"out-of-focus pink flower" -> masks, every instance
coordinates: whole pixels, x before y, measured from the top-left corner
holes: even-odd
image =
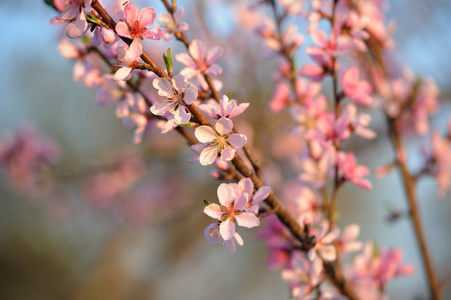
[[[344,94],[353,100],[361,104],[367,105],[371,104],[373,100],[370,96],[372,89],[370,85],[367,81],[359,81],[359,71],[357,67],[352,68],[347,70],[342,71],[341,76],[341,82]]]
[[[356,224],[352,224],[345,227],[340,237],[337,241],[337,249],[339,253],[343,253],[359,251],[363,247],[362,242],[356,240],[360,232],[360,226]]]
[[[251,228],[260,225],[259,219],[252,213],[244,210],[247,203],[247,193],[243,193],[238,196],[230,185],[223,183],[218,187],[217,194],[221,205],[215,204],[210,204],[204,208],[204,213],[211,217],[220,221],[219,230],[221,237],[225,240],[229,240],[233,238],[235,234],[235,222],[240,226]]]
[[[305,299],[304,297],[309,295],[310,293],[314,291],[323,278],[323,273],[322,275],[323,267],[322,260],[317,257],[311,261],[305,258],[302,254],[298,252],[294,252],[292,256],[291,263],[291,268],[284,269],[282,272],[282,278],[289,282],[290,288],[292,292],[293,297],[300,299]]]
[[[119,21],[116,26],[116,31],[118,35],[128,38],[133,39],[139,39],[143,40],[143,38],[158,40],[163,37],[163,32],[160,28],[156,28],[152,30],[148,30],[147,26],[151,26],[154,22],[156,18],[156,13],[153,7],[148,7],[143,9],[138,12],[138,7],[132,4],[133,3],[128,3],[124,9],[124,13],[125,21]]]
[[[66,7],[59,17],[56,18],[62,21],[66,21],[70,22],[67,26],[66,31],[66,35],[70,38],[78,38],[85,34],[88,28],[88,23],[85,14],[90,11],[91,4],[92,0],[66,0]]]
[[[316,188],[320,188],[324,186],[328,179],[332,176],[333,172],[333,168],[335,161],[335,152],[332,145],[324,148],[320,155],[319,159],[315,159],[308,156],[303,158],[302,162],[303,170],[299,177],[301,181],[310,184]]]
[[[236,244],[240,245],[238,246],[243,246],[244,242],[240,235],[236,232],[234,234],[232,238],[228,240],[224,240],[221,235],[220,232],[219,223],[217,222],[211,224],[205,228],[204,232],[204,236],[208,243],[221,243],[223,247],[226,251],[230,253],[234,253],[236,250]]]
[[[180,73],[184,75],[188,79],[192,78],[200,74],[220,75],[222,72],[222,68],[218,64],[214,64],[217,59],[222,55],[223,51],[222,47],[214,47],[207,52],[205,44],[201,41],[197,39],[194,39],[189,46],[189,53],[180,53],[175,56],[176,60],[182,63],[187,66]]]
[[[57,144],[53,141],[41,135],[30,125],[7,133],[6,138],[0,142],[0,169],[11,186],[19,192],[31,193],[36,194],[44,191],[46,186],[51,183],[47,177],[49,168],[59,160],[60,154],[60,150]]]
[[[185,15],[185,11],[184,7],[179,7],[181,8],[172,15],[168,13],[164,13],[160,14],[159,20],[162,24],[163,29],[165,33],[164,38],[165,41],[168,41],[172,39],[176,33],[181,33],[186,31],[189,29],[189,25],[185,22],[181,22]]]
[[[344,119],[348,120],[350,131],[359,136],[364,138],[371,139],[376,137],[376,133],[372,130],[367,127],[370,125],[371,119],[370,115],[366,114],[357,114],[357,107],[353,104],[348,104],[344,109],[342,115]]]
[[[439,194],[442,197],[448,192],[451,184],[451,143],[449,139],[443,139],[438,132],[434,132],[432,136],[431,142],[432,150],[432,158],[435,167],[433,173],[437,181]]]
[[[372,243],[367,243],[364,248],[361,254],[355,257],[353,265],[351,280],[355,282],[362,281],[372,281],[377,288],[382,287],[387,283],[397,276],[406,275],[411,276],[414,272],[414,267],[409,264],[402,265],[401,262],[403,255],[402,251],[396,248],[388,249],[381,249],[376,257],[374,254],[374,247]]]
[[[196,128],[195,133],[196,138],[202,143],[206,144],[206,147],[201,152],[199,160],[201,165],[208,165],[213,164],[218,156],[218,154],[223,161],[231,161],[235,155],[236,149],[242,148],[246,144],[247,140],[245,135],[234,133],[229,135],[233,128],[233,124],[231,120],[226,118],[221,118],[216,122],[215,129],[205,125]]]
[[[314,247],[311,248],[308,253],[308,256],[311,261],[314,261],[317,257],[318,253],[322,259],[329,261],[334,261],[337,255],[335,246],[333,244],[338,237],[340,233],[340,229],[336,228],[328,232],[329,225],[325,222],[322,225],[318,233],[315,237],[314,242]]]
[[[360,165],[356,165],[356,159],[353,153],[348,153],[340,152],[337,156],[337,163],[340,175],[343,179],[348,180],[354,184],[364,189],[370,190],[372,187],[371,183],[367,180],[362,178],[370,173],[367,167]]]

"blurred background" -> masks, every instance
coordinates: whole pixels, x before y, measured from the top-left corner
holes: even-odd
[[[6,143],[12,131],[20,129],[26,142],[34,135],[45,136],[58,144],[42,151],[56,159],[54,168],[43,170],[47,177],[56,179],[17,185],[3,172],[0,185],[0,300],[32,299],[74,299],[79,300],[102,299],[285,299],[289,297],[287,286],[277,270],[269,270],[265,264],[267,253],[264,243],[255,237],[255,230],[241,230],[245,245],[232,255],[204,240],[203,230],[212,220],[202,213],[204,198],[215,203],[217,182],[209,176],[210,169],[186,162],[193,154],[176,133],[160,135],[157,129],[149,131],[140,145],[134,145],[131,131],[125,128],[115,116],[114,108],[96,106],[95,91],[73,80],[73,62],[61,57],[57,48],[62,29],[47,22],[57,14],[40,0],[2,0],[0,4],[0,26],[3,30],[0,65],[0,145]],[[224,91],[230,91],[239,102],[251,102],[251,107],[240,118],[238,128],[252,136],[252,143],[262,150],[261,157],[276,155],[275,162],[263,161],[274,184],[284,180],[284,170],[288,163],[279,149],[270,145],[283,139],[279,129],[289,129],[292,125],[285,122],[287,114],[274,116],[267,107],[274,87],[269,74],[277,67],[277,59],[269,58],[258,38],[241,30],[235,20],[234,1],[200,1],[178,1],[187,11],[185,19],[190,25],[189,38],[205,38],[210,46],[221,45],[226,50],[219,63],[224,67]],[[356,223],[361,225],[361,241],[372,240],[379,246],[403,248],[405,262],[414,264],[418,270],[414,276],[394,280],[387,288],[392,299],[426,299],[426,285],[411,225],[405,217],[393,223],[386,221],[390,211],[406,211],[406,202],[398,173],[394,172],[382,180],[370,175],[374,191],[365,192],[352,186],[345,186],[339,197],[340,226]],[[396,56],[415,73],[434,78],[440,88],[442,109],[431,121],[432,128],[446,129],[446,117],[450,115],[451,39],[448,23],[451,16],[451,2],[443,0],[417,1],[391,0],[387,18],[398,24],[394,37],[397,46]],[[431,256],[445,287],[443,295],[451,295],[451,244],[447,238],[451,222],[451,198],[439,199],[433,179],[422,179],[418,187],[420,205]],[[350,145],[356,152],[360,163],[375,168],[390,161],[393,154],[387,138],[382,116],[374,113],[372,126],[380,137],[369,142],[358,141]],[[186,50],[173,40],[169,45],[158,41],[153,48],[158,57],[169,46],[174,54]],[[420,159],[419,147],[425,142],[411,138],[409,142],[409,157],[414,163]],[[155,1],[137,1],[139,7],[153,6],[163,13],[161,2]],[[259,130],[253,132],[250,124]]]

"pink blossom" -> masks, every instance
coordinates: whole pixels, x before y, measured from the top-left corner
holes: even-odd
[[[186,22],[182,22],[182,20],[185,14],[185,10],[184,7],[179,7],[181,8],[172,15],[168,13],[164,13],[160,14],[159,20],[162,24],[165,33],[164,38],[165,42],[171,40],[174,36],[174,35],[178,33],[182,33],[188,30],[189,26]]]
[[[272,96],[272,100],[269,104],[269,108],[274,112],[278,112],[284,109],[290,99],[290,88],[287,83],[283,82],[281,82],[277,84],[277,85]]]
[[[335,152],[332,146],[327,146],[329,147],[325,148],[320,156],[317,160],[310,157],[303,158],[302,162],[303,170],[299,177],[301,181],[312,185],[316,188],[320,188],[324,186],[328,179],[332,176],[333,172],[333,168],[335,160]]]
[[[323,278],[323,267],[322,260],[317,257],[311,261],[305,258],[302,254],[298,252],[294,252],[292,256],[291,263],[291,268],[282,270],[282,278],[289,282],[293,297],[301,299],[306,299],[303,297],[307,296],[314,291]]]
[[[90,10],[92,0],[66,0],[66,7],[58,19],[62,21],[66,21],[70,22],[67,26],[66,31],[66,35],[70,38],[78,38],[85,34],[88,28],[88,23],[87,23],[85,14]]]
[[[359,81],[359,71],[357,67],[352,68],[347,70],[342,71],[341,76],[341,82],[344,94],[350,98],[361,104],[367,105],[371,104],[373,100],[370,96],[372,89],[370,85],[367,81]]]
[[[138,12],[138,8],[134,5],[132,3],[128,3],[124,8],[124,12],[125,22],[121,20],[117,23],[116,28],[117,35],[132,39],[136,39],[137,38],[143,40],[143,38],[158,40],[163,37],[163,32],[160,28],[156,28],[150,31],[147,27],[152,25],[156,18],[156,13],[153,7],[148,7],[143,9]]]
[[[340,229],[336,228],[329,232],[328,229],[329,226],[326,222],[322,224],[319,232],[315,237],[314,242],[314,246],[309,250],[308,254],[309,260],[314,261],[317,257],[318,253],[322,259],[329,261],[334,261],[336,258],[336,249],[334,245],[335,240],[337,239],[340,233]]]
[[[56,164],[60,157],[60,151],[59,147],[55,142],[39,133],[30,124],[19,128],[14,131],[8,132],[0,143],[0,169],[5,177],[9,186],[21,193],[30,193],[34,195],[45,191],[51,183],[48,179],[48,173],[51,166]]]
[[[358,236],[360,232],[360,226],[356,224],[352,224],[345,227],[340,238],[337,241],[337,248],[339,253],[343,253],[359,251],[363,246],[361,242],[355,240]]]
[[[118,54],[118,61],[121,66],[120,70],[117,70],[114,76],[115,80],[126,80],[130,74],[133,69],[133,65],[140,57],[142,53],[142,46],[138,40],[134,39],[130,46],[119,47],[116,51]]]
[[[246,206],[248,196],[246,192],[238,196],[230,185],[223,183],[218,187],[217,194],[221,205],[215,204],[210,204],[204,208],[204,213],[211,217],[220,221],[219,230],[221,237],[225,240],[229,240],[233,238],[235,233],[235,222],[240,226],[251,228],[260,225],[259,219],[252,213],[244,210]]]
[[[195,133],[196,138],[202,143],[206,144],[206,147],[201,152],[199,160],[202,165],[209,165],[213,163],[219,155],[222,160],[227,161],[232,160],[235,155],[236,149],[242,148],[246,144],[247,140],[246,136],[241,134],[229,134],[233,128],[233,124],[231,120],[226,118],[221,118],[216,123],[215,130],[209,126],[204,125],[196,128]]]
[[[177,74],[172,80],[172,82],[165,78],[155,78],[152,85],[157,89],[160,96],[166,97],[166,99],[161,102],[156,104],[151,107],[151,112],[156,115],[164,115],[168,113],[172,114],[177,124],[187,124],[191,118],[191,114],[185,106],[192,104],[197,98],[198,93],[196,89],[187,82],[182,74]]]
[[[316,64],[310,64],[306,65],[299,70],[299,74],[303,76],[309,77],[312,81],[321,81],[325,75],[332,71],[334,67],[332,57],[336,57],[337,51],[342,49],[337,48],[336,39],[337,35],[335,31],[331,33],[329,40],[327,39],[326,34],[320,30],[316,30],[310,35],[317,46],[312,46],[306,49],[306,53],[314,60]],[[335,67],[337,68],[338,64],[336,62]]]
[[[371,139],[376,138],[376,133],[372,130],[367,128],[371,121],[370,115],[366,114],[361,114],[357,115],[357,107],[353,104],[348,104],[344,109],[342,114],[342,118],[347,120],[349,123],[349,127],[352,132],[357,135],[364,138]]]
[[[180,72],[188,79],[189,79],[201,74],[220,75],[222,72],[222,68],[218,65],[213,63],[222,55],[223,49],[220,47],[214,47],[207,52],[205,44],[201,40],[194,39],[189,46],[189,53],[181,53],[176,55],[176,60],[182,63],[187,66]]]
[[[367,180],[362,178],[370,173],[367,167],[360,165],[356,165],[356,159],[353,153],[349,153],[339,152],[337,158],[337,164],[339,169],[339,173],[344,180],[348,180],[360,187],[364,189],[370,190],[372,187],[371,183]]]
[[[401,250],[395,248],[389,249],[381,249],[376,257],[374,254],[374,247],[372,243],[367,243],[364,248],[361,254],[360,254],[354,259],[353,270],[355,278],[351,279],[357,281],[362,280],[370,280],[374,282],[377,287],[383,286],[397,276],[406,275],[412,275],[414,272],[414,266],[407,264],[401,265],[403,254]]]
[[[442,138],[438,132],[434,132],[431,139],[432,153],[432,157],[435,167],[433,173],[437,181],[438,188],[439,194],[442,197],[448,192],[451,184],[451,146],[450,141]]]
[[[223,95],[222,99],[220,99],[219,104],[215,101],[211,101],[206,104],[199,105],[199,109],[206,115],[211,118],[215,119],[219,119],[223,117],[231,119],[236,116],[244,112],[244,111],[249,105],[249,103],[242,103],[238,105],[235,99],[229,99],[227,95]]]

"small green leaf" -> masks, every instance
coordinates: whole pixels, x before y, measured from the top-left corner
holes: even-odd
[[[163,54],[163,58],[168,72],[168,74],[172,75],[172,60],[170,48],[168,48],[167,55]]]
[[[98,18],[96,17],[91,13],[84,15],[86,16],[86,20],[89,22],[97,25],[100,26],[100,22]]]
[[[230,101],[232,98],[232,96],[230,91],[228,92],[226,93],[228,94],[226,94]]]
[[[205,205],[207,206],[211,204],[212,203],[207,200],[203,200]]]

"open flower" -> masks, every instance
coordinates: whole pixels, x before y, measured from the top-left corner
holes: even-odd
[[[172,15],[168,13],[162,13],[159,18],[159,20],[162,24],[162,26],[165,32],[164,39],[166,41],[168,41],[172,39],[176,33],[181,33],[186,31],[189,29],[189,25],[185,22],[181,22],[185,14],[185,11],[183,7],[179,7],[181,8]]]
[[[355,157],[353,153],[348,153],[340,152],[337,156],[337,163],[340,175],[346,180],[348,180],[354,184],[369,191],[372,187],[371,183],[367,180],[362,178],[369,174],[369,169],[365,166],[361,165],[357,165]]]
[[[202,151],[199,158],[201,165],[208,165],[213,164],[218,156],[219,155],[222,160],[229,161],[233,159],[237,148],[241,148],[246,144],[247,140],[246,136],[241,134],[233,134],[229,135],[233,128],[233,124],[231,120],[226,118],[221,118],[215,125],[215,130],[209,126],[204,125],[196,128],[195,133],[196,138],[202,143],[206,143],[206,147]]]
[[[203,74],[220,75],[222,72],[222,68],[218,65],[213,63],[222,55],[223,49],[220,47],[214,47],[207,52],[205,44],[201,40],[194,39],[189,46],[189,53],[181,53],[176,55],[176,60],[182,63],[187,66],[180,72],[188,79],[197,76],[195,75]]]
[[[370,85],[367,81],[363,80],[359,81],[359,71],[357,67],[350,68],[352,69],[344,70],[341,74],[341,81],[343,89],[344,94],[353,100],[361,104],[367,105],[371,104],[373,100],[370,95],[372,91],[372,89]]]
[[[138,38],[142,40],[145,38],[157,40],[161,39],[163,36],[163,32],[160,28],[156,28],[152,30],[148,30],[147,27],[152,25],[156,18],[156,13],[153,7],[148,7],[143,9],[138,12],[138,8],[134,5],[132,3],[128,3],[124,9],[125,22],[123,21],[119,21],[116,26],[116,31],[118,35],[128,38],[133,39]]]
[[[242,103],[238,105],[234,99],[230,99],[224,94],[222,99],[220,99],[219,104],[215,101],[209,102],[211,103],[203,104],[199,105],[199,109],[208,116],[214,119],[219,119],[222,117],[230,119],[242,113],[249,105],[249,103]]]
[[[243,193],[238,196],[229,184],[223,183],[218,187],[217,194],[221,205],[215,204],[216,203],[210,204],[204,208],[204,213],[211,217],[220,221],[219,232],[223,240],[229,240],[233,238],[235,234],[235,222],[240,226],[251,228],[257,226],[260,224],[259,220],[255,214],[244,210],[246,206],[248,199],[247,193]]]
[[[133,63],[140,58],[140,56],[142,53],[142,46],[139,41],[135,39],[128,48],[124,47],[119,47],[116,51],[118,54],[118,61],[121,68],[115,73],[114,78],[116,80],[125,80],[129,75],[133,69]]]
[[[166,100],[156,104],[151,107],[151,112],[156,115],[164,115],[168,113],[173,114],[177,124],[187,124],[191,117],[191,113],[187,111],[186,105],[192,104],[196,99],[198,94],[197,90],[186,81],[184,75],[179,74],[172,78],[172,82],[164,78],[155,78],[152,85],[157,89],[160,96],[166,97]]]

